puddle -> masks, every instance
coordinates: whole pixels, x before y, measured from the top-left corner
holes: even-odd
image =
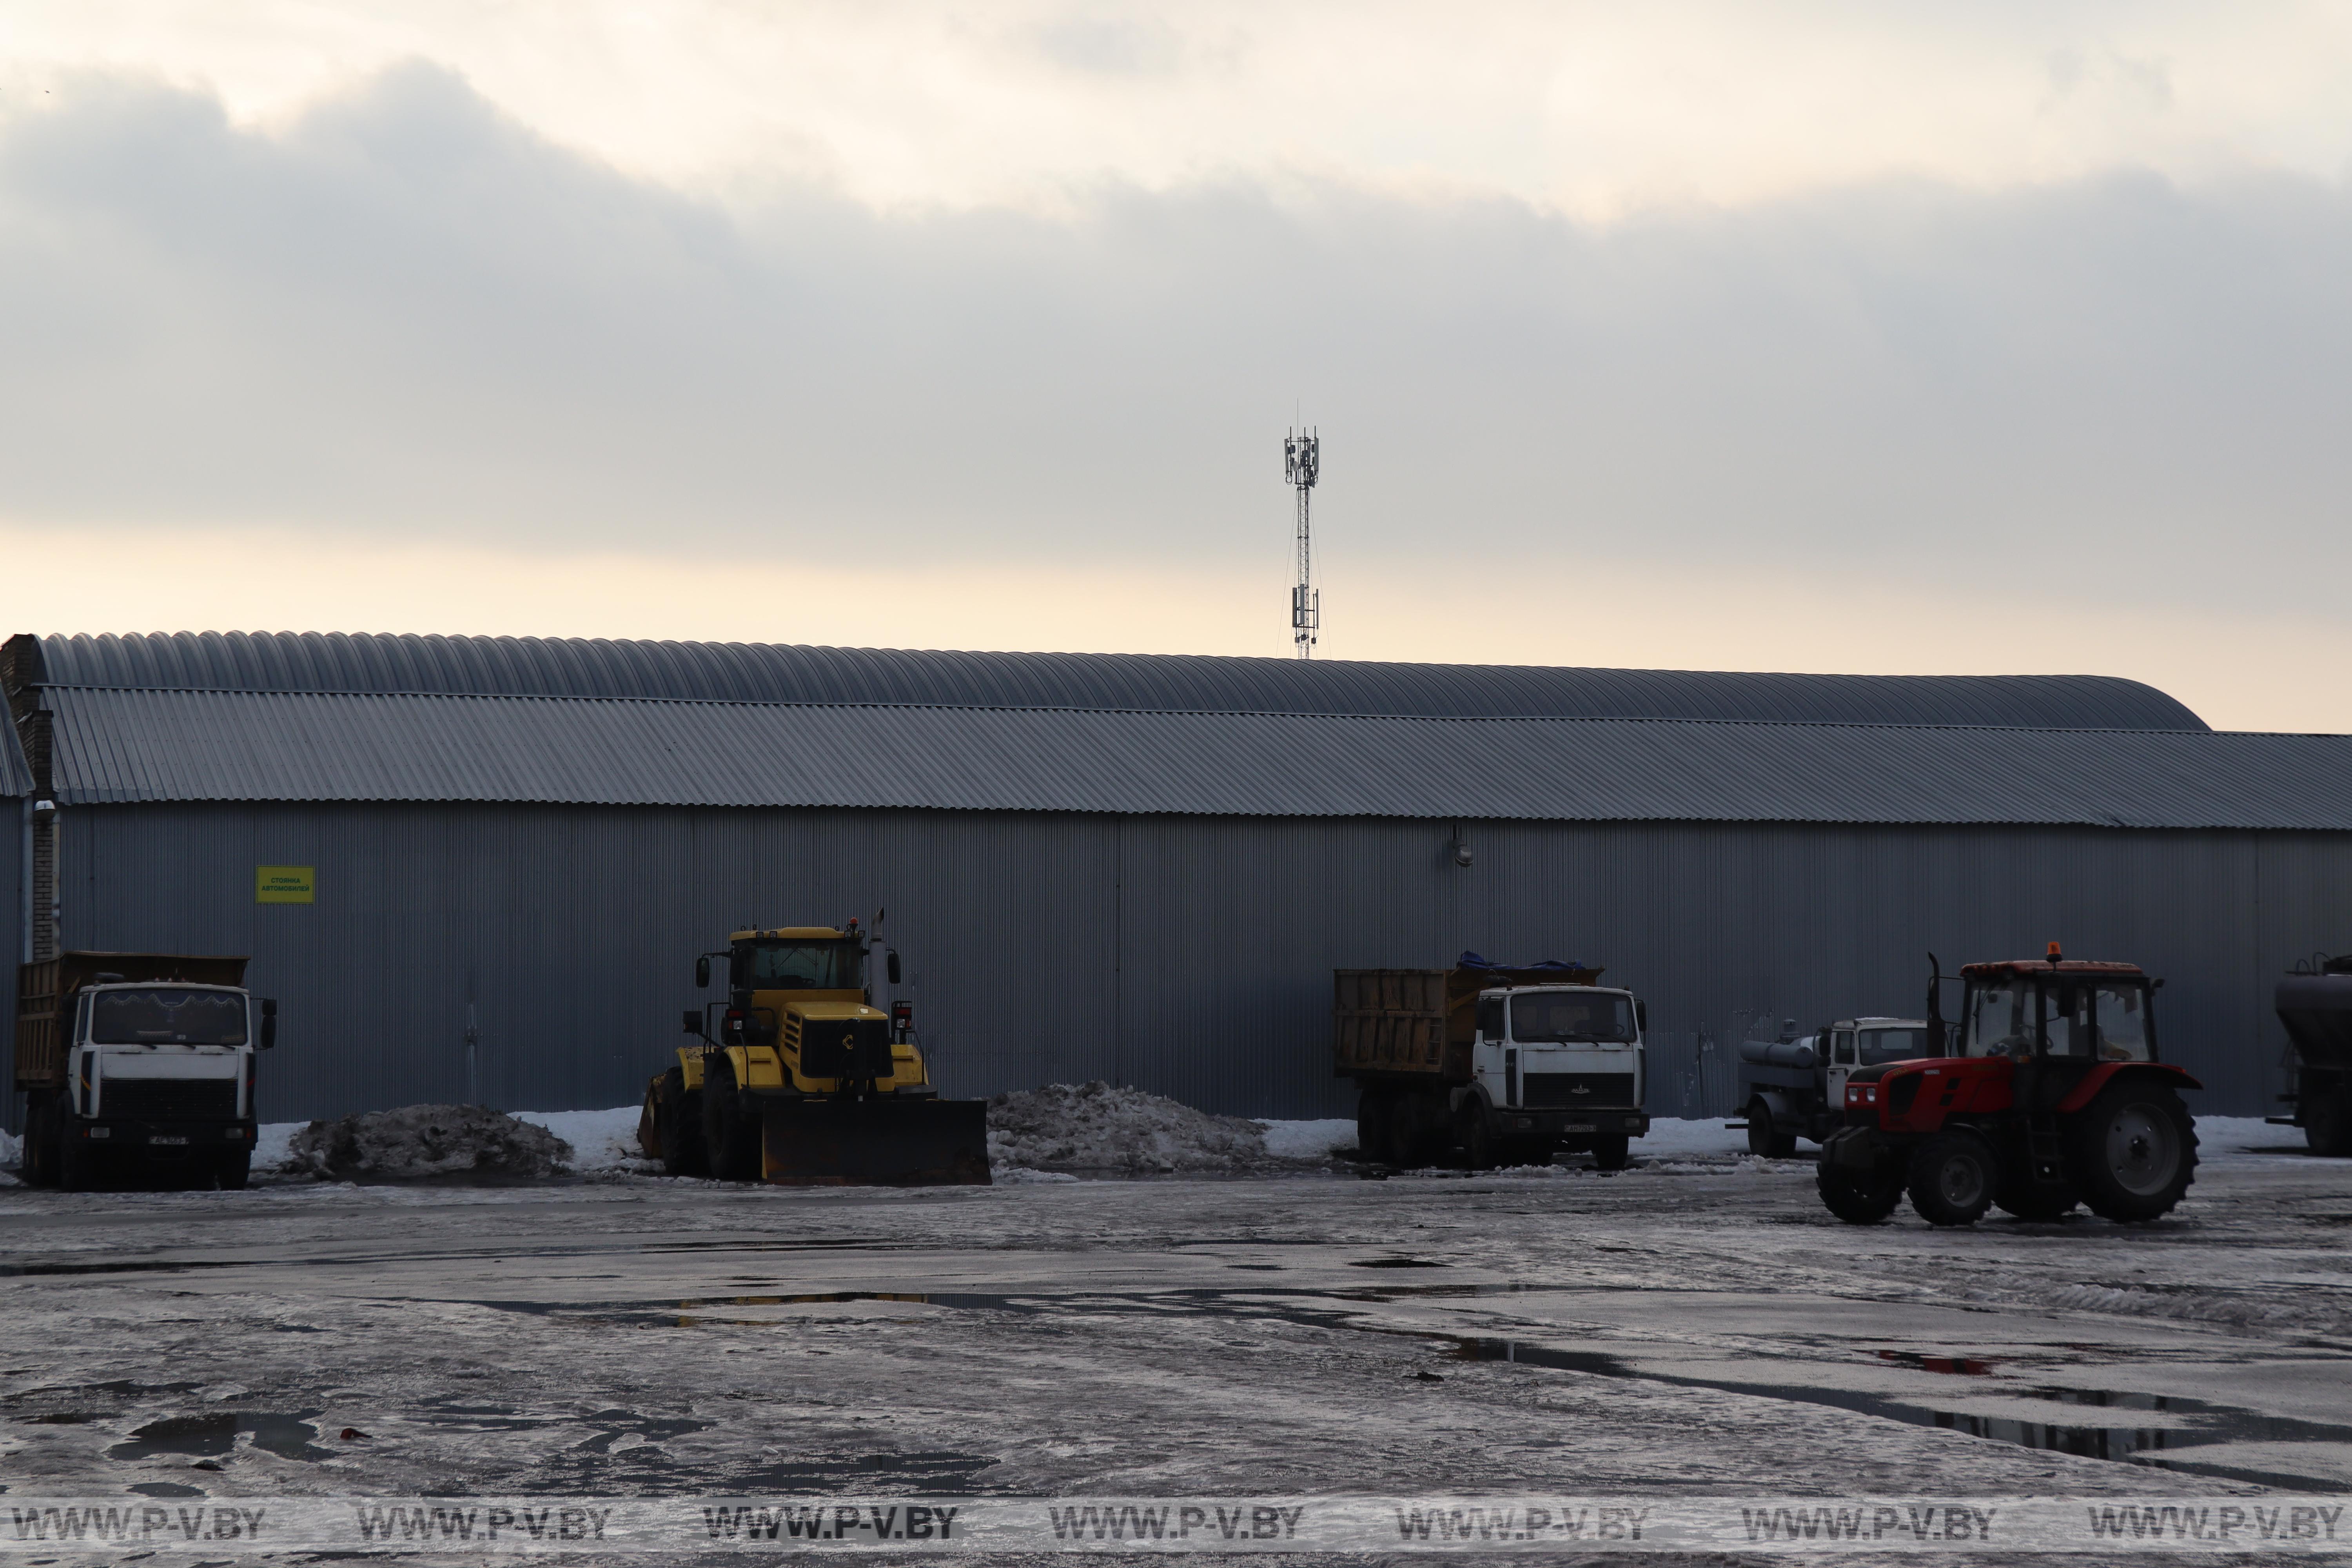
[[[128,1489],[135,1494],[161,1498],[188,1498],[208,1496],[202,1489],[169,1482],[145,1482],[132,1485]]]
[[[752,1468],[730,1471],[719,1478],[719,1489],[751,1494],[834,1489],[845,1491],[887,1488],[893,1495],[952,1496],[985,1492],[978,1476],[999,1462],[991,1456],[939,1451],[870,1455],[856,1458],[782,1461]]]
[[[108,1448],[109,1458],[131,1461],[163,1456],[215,1458],[230,1454],[240,1433],[250,1434],[254,1447],[288,1459],[311,1461],[333,1457],[333,1450],[316,1447],[310,1442],[319,1432],[302,1417],[319,1414],[314,1410],[293,1415],[276,1413],[226,1413],[160,1418],[134,1429],[129,1439]]]
[[[1367,1268],[1441,1268],[1448,1266],[1432,1260],[1412,1258],[1380,1258],[1348,1260],[1348,1266]]]

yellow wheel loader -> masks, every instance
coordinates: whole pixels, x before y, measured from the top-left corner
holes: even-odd
[[[698,1043],[677,1049],[677,1064],[651,1079],[641,1116],[638,1142],[671,1173],[788,1184],[989,1184],[984,1101],[939,1099],[914,1037],[911,1003],[899,1000],[887,1014],[874,1007],[866,968],[874,945],[854,919],[842,926],[735,931],[726,950],[697,958],[697,986],[709,989],[713,957],[728,963],[727,998],[683,1014],[683,1027]],[[898,954],[884,949],[887,978],[899,981]]]

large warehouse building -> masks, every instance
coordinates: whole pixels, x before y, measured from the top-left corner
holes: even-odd
[[[1730,1041],[1782,1019],[1918,1010],[1930,950],[1946,963],[2042,952],[2134,960],[2164,975],[2162,1047],[2206,1080],[2205,1113],[2266,1111],[2284,1079],[2271,978],[2311,949],[2352,941],[2352,737],[2219,733],[2157,690],[2116,679],[1830,677],[381,636],[173,636],[12,638],[0,666],[14,722],[0,742],[0,785],[23,826],[0,850],[10,947],[249,952],[253,986],[281,1000],[282,1041],[264,1077],[261,1114],[278,1120],[470,1096],[517,1110],[625,1104],[675,1045],[696,958],[738,926],[887,919],[942,1087],[956,1095],[1103,1078],[1241,1114],[1332,1115],[1351,1103],[1328,1069],[1332,968],[1443,965],[1460,952],[1597,963],[1650,1001],[1654,1114],[1728,1110]]]

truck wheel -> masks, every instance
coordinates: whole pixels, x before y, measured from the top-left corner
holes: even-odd
[[[98,1184],[97,1161],[88,1141],[71,1137],[72,1128],[67,1116],[60,1114],[54,1119],[54,1146],[57,1150],[58,1186],[65,1192],[84,1192],[93,1190]]]
[[[1466,1101],[1457,1116],[1457,1141],[1464,1151],[1467,1170],[1483,1172],[1494,1169],[1500,1161],[1500,1142],[1493,1130],[1485,1108],[1475,1097]]]
[[[1990,1205],[1999,1181],[1998,1162],[1990,1145],[1975,1132],[1953,1129],[1932,1137],[1914,1153],[1907,1173],[1907,1189],[1915,1210],[1933,1226],[1964,1226],[1975,1224]]]
[[[707,1171],[701,1123],[700,1091],[686,1089],[682,1068],[673,1066],[662,1077],[658,1092],[659,1139],[665,1173],[677,1176],[703,1176]]]
[[[704,1141],[711,1175],[718,1180],[743,1182],[760,1180],[761,1173],[761,1124],[757,1105],[749,1105],[735,1082],[732,1068],[723,1055],[713,1054],[706,1069],[702,1098]]]
[[[1624,1170],[1630,1163],[1630,1139],[1625,1134],[1599,1136],[1594,1140],[1592,1150],[1595,1170],[1612,1172]]]
[[[1751,1155],[1785,1160],[1795,1153],[1796,1134],[1782,1129],[1776,1124],[1768,1103],[1759,1098],[1750,1103],[1747,1113],[1748,1148]]]
[[[1392,1163],[1390,1133],[1391,1109],[1388,1095],[1377,1087],[1368,1086],[1360,1090],[1357,1112],[1358,1154],[1360,1161],[1375,1163]]]
[[[2304,1110],[2305,1131],[2308,1151],[2311,1154],[2330,1157],[2352,1156],[2352,1088],[2332,1083],[2311,1097]]]
[[[21,1166],[24,1181],[35,1187],[53,1186],[58,1184],[58,1146],[52,1096],[43,1093],[28,1097],[29,1102]]]
[[[245,1190],[249,1186],[251,1152],[250,1148],[241,1148],[234,1152],[215,1156],[212,1175],[219,1189],[226,1191]]]
[[[2189,1111],[2170,1087],[2135,1074],[2113,1083],[2067,1123],[2065,1134],[2070,1172],[2086,1206],[2100,1216],[2120,1223],[2151,1220],[2171,1211],[2192,1183],[2198,1142]]]
[[[1817,1187],[1824,1205],[1838,1218],[1849,1224],[1870,1225],[1885,1222],[1894,1212],[1904,1196],[1901,1184],[1890,1177],[1845,1170],[1825,1159],[1817,1172]]]
[[[1430,1097],[1413,1089],[1398,1092],[1391,1102],[1389,1121],[1391,1163],[1410,1169],[1430,1163],[1441,1120]]]
[[[2070,1188],[2046,1186],[2038,1183],[2011,1178],[1996,1187],[1993,1205],[2017,1219],[2032,1222],[2053,1221],[2070,1213],[2078,1205],[2079,1198]]]

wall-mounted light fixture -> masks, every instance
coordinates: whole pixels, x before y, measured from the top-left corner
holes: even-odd
[[[1460,825],[1456,824],[1454,829],[1454,837],[1451,847],[1453,860],[1457,867],[1467,869],[1475,863],[1473,851],[1467,841],[1465,832]]]

